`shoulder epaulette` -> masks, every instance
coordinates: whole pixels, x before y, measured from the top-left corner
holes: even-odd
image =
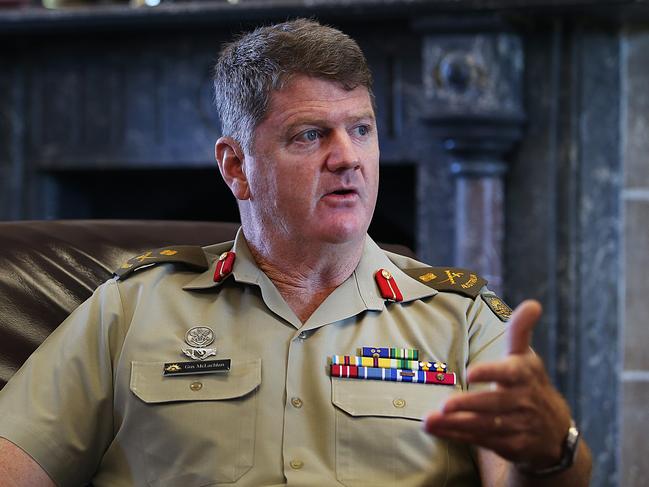
[[[206,271],[209,267],[209,263],[203,249],[199,246],[190,246],[182,245],[159,248],[147,251],[130,259],[121,265],[114,273],[119,279],[125,279],[134,271],[140,268],[161,263],[176,263],[184,265],[193,270],[200,271]]]
[[[469,270],[460,268],[440,267],[423,267],[419,268],[401,269],[404,273],[424,284],[438,291],[445,292],[453,292],[474,299],[479,295],[482,288],[487,284],[487,280],[483,279],[475,273]]]

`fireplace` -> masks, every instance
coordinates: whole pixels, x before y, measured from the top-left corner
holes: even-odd
[[[237,222],[239,218],[236,203],[214,164],[213,168],[171,169],[133,169],[63,170],[46,172],[49,183],[49,209],[51,217],[66,219],[141,219],[225,221]],[[381,167],[381,182],[375,215],[369,232],[375,240],[387,243],[399,243],[415,250],[416,222],[416,201],[414,188],[416,170],[415,165],[398,165]]]

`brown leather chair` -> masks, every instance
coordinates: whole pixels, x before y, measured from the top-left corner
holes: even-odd
[[[0,389],[35,349],[76,307],[89,297],[97,286],[111,277],[113,272],[121,263],[147,249],[179,244],[192,245],[205,245],[233,239],[238,227],[237,223],[116,220],[71,220],[67,221],[36,221],[0,222]]]
[[[68,220],[64,221],[34,221],[0,222],[0,389],[44,339],[80,304],[89,297],[97,286],[111,277],[120,264],[145,250],[170,245],[207,245],[232,239],[238,227],[238,223],[117,220]],[[407,247],[396,245],[381,245],[386,249],[412,256],[412,252]]]

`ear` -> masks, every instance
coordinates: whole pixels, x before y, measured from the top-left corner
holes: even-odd
[[[242,149],[239,143],[231,137],[226,136],[218,139],[215,145],[215,156],[221,175],[237,200],[244,200],[249,199],[250,195],[248,183],[244,168],[245,157]]]

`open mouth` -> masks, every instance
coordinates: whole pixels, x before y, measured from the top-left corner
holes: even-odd
[[[355,194],[355,191],[350,189],[351,190],[336,190],[329,194],[331,194],[343,196],[353,194]]]

